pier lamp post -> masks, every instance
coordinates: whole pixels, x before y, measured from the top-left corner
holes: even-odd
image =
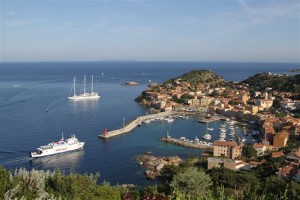
[[[125,126],[125,117],[123,117],[123,129]]]

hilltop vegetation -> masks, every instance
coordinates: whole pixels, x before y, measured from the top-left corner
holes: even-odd
[[[208,84],[212,87],[218,87],[227,86],[229,85],[221,76],[217,75],[213,72],[210,70],[193,70],[189,72],[175,78],[170,79],[164,82],[163,84],[165,85],[170,83],[183,82],[187,82],[194,86],[198,84]]]
[[[280,92],[284,91],[285,92],[292,92],[299,93],[300,91],[300,74],[295,75],[291,76],[285,75],[274,75],[264,72],[266,73],[260,73],[256,74],[241,82],[242,83],[248,84],[251,89],[256,90],[262,91],[269,87]]]

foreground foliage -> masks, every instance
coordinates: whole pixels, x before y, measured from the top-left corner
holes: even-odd
[[[260,173],[246,172],[242,171],[238,172],[222,168],[205,171],[207,160],[203,158],[191,158],[184,163],[178,166],[166,166],[163,170],[159,184],[152,185],[142,189],[130,189],[118,186],[110,186],[105,183],[101,185],[97,184],[100,175],[86,174],[80,174],[72,173],[66,176],[59,171],[49,172],[34,170],[28,171],[22,168],[14,171],[8,171],[4,168],[0,166],[0,199],[63,199],[116,200],[124,199],[129,200],[149,199],[164,200],[230,200],[276,200],[287,199],[300,200],[300,184],[293,181],[280,180],[272,173],[264,173],[269,170],[269,166],[264,166],[259,169]]]
[[[89,175],[85,174],[83,175],[72,173],[68,175],[64,175],[59,171],[54,172],[33,170],[29,171],[21,168],[12,172],[0,167],[0,199],[4,198],[5,199],[72,199],[76,200],[87,199],[97,199],[101,200],[108,199],[120,199],[120,192],[118,189],[105,185],[97,185],[97,181],[99,177],[99,174],[94,175],[92,174]]]

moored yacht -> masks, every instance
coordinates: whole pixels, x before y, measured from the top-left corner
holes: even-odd
[[[201,137],[206,140],[211,140],[212,138],[213,137],[209,134],[207,133]]]

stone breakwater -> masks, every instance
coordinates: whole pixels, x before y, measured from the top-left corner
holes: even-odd
[[[123,128],[111,131],[108,131],[105,135],[104,133],[97,136],[103,138],[108,138],[116,136],[129,132],[138,126],[138,125],[147,120],[163,117],[170,116],[174,114],[176,114],[172,111],[165,111],[167,112],[162,112],[155,114],[147,115],[138,117],[134,120],[132,121],[124,127]]]
[[[164,142],[173,144],[184,147],[199,149],[203,149],[206,150],[211,151],[213,150],[213,146],[212,145],[208,145],[199,143],[194,143],[183,141],[178,139],[172,138],[163,137],[163,138],[159,139]]]
[[[179,165],[182,161],[178,156],[168,157],[162,157],[158,156],[158,157],[151,155],[145,154],[143,154],[139,156],[136,156],[140,166],[144,166],[146,169],[145,174],[148,179],[155,179],[156,177],[161,175],[161,172],[164,166],[167,165],[175,165],[175,166]]]

